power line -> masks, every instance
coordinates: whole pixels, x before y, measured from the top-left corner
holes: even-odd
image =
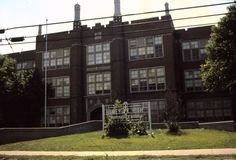
[[[164,27],[162,28],[152,29],[140,30],[124,32],[120,32],[116,34],[130,34],[142,32],[157,31],[162,30],[175,29],[172,27]],[[198,27],[211,26],[217,24],[217,22],[215,23],[208,23],[192,25],[188,25],[176,27],[174,28],[183,28]],[[64,37],[62,38],[52,39],[48,39],[48,42],[52,42],[59,41],[67,40],[78,39],[77,37],[68,38],[64,38]],[[11,45],[19,45],[26,44],[37,43],[35,42],[39,43],[46,42],[43,40],[39,40],[41,41],[35,41],[25,42],[15,43]],[[84,38],[90,38],[95,36],[83,36],[85,37],[81,37]],[[110,34],[106,34],[101,36],[103,36],[104,37],[112,35]],[[7,44],[0,44],[0,46],[9,45]],[[86,46],[88,45],[84,45],[80,44],[80,46]],[[163,33],[160,35],[164,35],[167,33]]]
[[[134,23],[128,24],[123,24],[112,26],[107,26],[110,27],[117,27],[126,26],[139,25],[153,23],[160,23],[173,21],[177,21],[190,19],[203,18],[217,16],[219,16],[227,14],[228,13],[218,13],[220,14],[216,14],[204,15],[200,16],[186,17],[179,18],[173,19],[161,20],[157,20],[145,22]]]
[[[225,3],[219,3],[215,4],[203,5],[198,6],[186,7],[173,9],[169,9],[169,11],[177,11],[181,10],[194,9],[199,8],[210,7],[214,6],[223,5],[232,4],[236,2],[227,2]],[[167,10],[160,10],[158,11],[152,11],[139,13],[131,14],[127,14],[122,16],[131,16],[145,14],[149,14],[161,12],[165,12]]]
[[[128,25],[130,26],[135,25],[140,25],[144,24],[153,23],[172,21],[172,22],[175,21],[191,19],[198,18],[203,18],[207,17],[218,16],[228,14],[226,13],[221,13],[217,14],[205,15],[200,16],[190,17],[184,17],[180,18],[163,20],[159,20],[144,22],[133,23],[129,24],[125,23],[119,25],[111,25],[106,27],[118,27]],[[222,3],[206,5],[197,6],[180,8],[175,9],[171,9],[168,11],[175,11],[180,10],[197,8],[214,6],[221,5],[223,5],[235,3],[236,2],[230,2],[226,3]],[[208,25],[214,25],[217,23],[209,23],[207,24],[201,24],[184,26],[176,27],[174,28],[200,27]],[[130,16],[143,14],[147,14],[160,12],[164,12],[166,10],[162,10],[158,11],[155,11],[147,12],[132,14],[122,15],[125,16]],[[144,30],[132,31],[120,33],[117,34],[126,34],[140,32],[154,31],[158,30],[158,29],[148,29],[150,30]],[[10,28],[9,29],[25,28],[29,27],[33,27],[37,26],[38,27],[40,25],[32,25],[28,26],[22,26]],[[36,41],[29,41],[31,42],[13,43],[12,45],[18,45],[25,44],[36,43]],[[82,21],[87,21],[91,20],[109,18],[107,17],[102,17],[98,18],[94,18],[81,20]],[[66,21],[64,22],[60,22],[47,24],[50,25],[59,24],[73,22],[75,21]],[[8,44],[0,44],[0,46],[9,45],[13,51],[13,49],[11,45],[9,41],[8,42]],[[66,38],[62,38],[64,39],[60,39],[48,40],[51,41],[55,41],[66,40]],[[19,37],[22,38],[34,38],[38,36],[28,36],[26,37]],[[168,29],[174,29],[172,28],[158,28],[160,29],[159,30]],[[67,38],[68,40],[71,39],[76,39],[74,38]],[[103,37],[106,36],[111,36],[109,35],[103,35]],[[114,17],[112,16],[108,17],[110,18]],[[83,38],[87,38],[88,36],[87,37],[83,37]],[[5,39],[8,40],[9,40],[10,39]],[[41,24],[44,25],[46,24]],[[3,30],[5,31],[4,28]],[[94,36],[89,36],[92,37]],[[40,42],[42,41],[37,41]]]
[[[185,17],[173,19],[161,20],[162,21],[158,20],[145,22],[134,23],[128,24],[124,24],[112,26],[107,26],[112,28],[115,27],[129,26],[136,25],[140,25],[154,23],[161,23],[165,22],[178,21],[190,19],[204,18],[208,17],[219,16],[227,14],[225,13],[220,13],[218,14],[203,15],[201,16]],[[38,36],[26,36],[23,38],[35,38]],[[177,28],[181,28],[179,27],[174,27]],[[5,40],[7,39],[3,39],[1,40]]]
[[[169,9],[169,11],[175,11],[191,9],[202,8],[207,7],[211,7],[215,6],[231,4],[236,3],[234,2],[224,2],[226,3],[221,3],[205,5],[193,6],[189,7],[185,7],[173,9]],[[153,11],[137,13],[130,14],[126,14],[122,15],[122,17],[133,16],[146,14],[150,14],[162,12],[164,12],[167,10],[159,10],[157,11]],[[14,27],[3,29],[0,30],[10,30],[23,28],[38,27],[39,25],[43,26],[47,24],[37,24],[36,25],[32,25],[20,26]],[[99,20],[104,19],[113,18],[113,16],[108,16],[104,17],[92,18],[80,20],[81,21],[86,21]],[[60,24],[71,23],[75,21],[60,21],[62,22],[49,23],[46,25],[55,25]]]
[[[8,43],[7,45],[9,45],[13,53],[14,53],[13,47],[12,46],[6,36],[5,34],[5,37]]]

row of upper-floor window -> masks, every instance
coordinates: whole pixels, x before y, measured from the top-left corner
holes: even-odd
[[[133,39],[128,40],[128,45],[129,59],[130,61],[135,60],[139,60],[151,58],[159,58],[164,57],[163,36],[150,36],[148,37],[141,37]],[[70,48],[63,48],[61,49],[57,49],[48,51],[43,53],[42,60],[44,68],[45,66],[49,70],[66,68],[70,68]],[[103,42],[105,43],[92,44],[87,46],[87,65],[89,66],[91,65],[108,64],[111,62],[110,57],[110,42]],[[207,42],[206,38],[201,40],[187,41],[182,42],[182,56],[184,62],[204,60],[206,56],[206,51],[205,46]],[[35,61],[25,61],[17,63],[16,67],[18,70],[23,69],[35,68]]]
[[[133,93],[137,92],[158,91],[165,90],[166,88],[166,80],[165,67],[163,66],[157,66],[159,67],[143,68],[131,69],[129,72],[129,76],[130,92]],[[88,85],[87,91],[88,95],[104,94],[112,92],[111,91],[111,73],[109,72],[104,72],[100,73],[88,73],[87,78],[87,87]],[[184,71],[185,92],[196,92],[203,91],[204,89],[203,83],[201,77],[201,73],[199,68],[195,69],[187,70]]]
[[[155,91],[159,91],[164,90],[166,85],[165,78],[165,69],[162,65],[161,67],[148,68],[136,69],[131,69],[129,75],[130,73],[130,91],[131,93],[138,92]],[[88,73],[87,76],[87,95],[93,95],[110,94],[111,92],[111,72],[107,71],[106,72]],[[66,98],[70,96],[70,77],[68,76],[64,76],[62,77],[51,77],[47,79],[47,83],[50,84],[51,89],[50,98]]]
[[[166,88],[165,67],[163,66],[158,66],[160,67],[144,68],[130,69],[129,74],[130,93],[140,92],[157,91],[161,91],[165,89]],[[111,72],[105,71],[107,72],[89,73],[87,75],[87,94],[90,95],[108,94],[111,93]]]
[[[128,52],[130,61],[136,60],[140,60],[152,58],[160,58],[164,57],[163,36],[150,36],[148,37],[141,37],[128,40]],[[110,52],[111,54],[110,43],[112,42],[104,42],[95,44],[87,45],[86,54],[86,62],[88,66],[94,65],[107,64],[111,63],[111,59]],[[47,52],[43,53],[43,66],[50,70],[50,69],[54,69],[69,68],[70,66],[70,48],[63,48],[61,49],[51,50]],[[193,61],[200,61],[205,59],[206,55],[206,51],[205,46],[207,42],[206,38],[201,40],[187,41],[182,41],[182,56],[184,62]]]
[[[131,92],[145,91],[145,90],[149,91],[156,90],[165,89],[165,71],[164,67],[160,67],[158,68],[134,69],[130,71],[130,82],[131,86],[130,87]],[[111,86],[110,82],[111,78],[111,74],[109,73],[104,74],[100,73],[98,74],[89,74],[88,79],[88,87],[89,85],[88,93],[91,94],[97,94],[110,93]],[[204,89],[200,74],[200,69],[192,69],[190,70],[185,70],[184,72],[185,86],[185,91],[188,92],[194,92],[201,91]],[[57,79],[55,78],[53,79],[49,78],[48,80],[52,85],[54,88],[53,96],[57,97],[66,96],[69,96],[69,77],[61,79],[61,78]],[[18,70],[23,69],[30,69],[34,67],[35,65],[33,61],[29,61],[25,62],[21,62],[17,63],[17,68]],[[67,85],[63,87],[63,86],[58,85],[63,81],[65,81]]]
[[[162,91],[166,89],[166,75],[164,66],[159,66],[157,67],[129,69],[129,85],[131,93],[140,92],[158,91]],[[111,74],[110,70],[105,72],[87,73],[87,95],[92,95],[111,94]],[[70,96],[70,76],[64,76],[62,77],[51,77],[47,79],[48,83],[52,86],[52,92],[49,97],[52,98],[61,98]],[[200,74],[200,69],[194,69],[190,70],[184,70],[185,90],[187,92],[196,92],[203,91],[204,88],[203,85]]]

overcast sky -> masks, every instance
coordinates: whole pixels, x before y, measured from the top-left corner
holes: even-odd
[[[36,24],[41,24],[45,23],[47,18],[49,23],[64,21],[70,21],[74,19],[74,5],[78,2],[81,6],[81,19],[109,16],[113,16],[114,12],[114,0],[0,0],[0,29]],[[170,9],[194,6],[200,5],[221,3],[228,2],[233,2],[233,0],[121,0],[121,14],[138,13],[152,11],[163,10],[165,2],[168,2]],[[38,27],[33,28],[10,30],[6,31],[5,34],[0,34],[0,54],[4,54],[14,52],[17,52],[35,49],[35,44],[13,45],[13,52],[12,50],[9,45],[1,46],[1,44],[6,44],[7,42],[1,39],[20,36],[36,36],[38,32]],[[196,9],[170,12],[173,19],[176,18],[223,13],[227,12],[227,5]],[[219,21],[221,16],[214,17],[180,21],[175,21],[174,23],[175,27],[197,24],[213,23]],[[68,31],[72,29],[72,24],[68,24],[66,25],[56,25],[48,27],[48,32],[50,33],[62,31]],[[136,19],[160,16],[164,15],[164,13],[157,13],[139,16],[124,17],[122,21],[130,21]],[[93,26],[95,23],[100,22],[103,24],[108,24],[111,19],[105,19],[103,20],[82,22],[83,25]],[[30,41],[35,41],[35,39],[26,39]],[[43,35],[45,32],[45,28],[43,28]]]

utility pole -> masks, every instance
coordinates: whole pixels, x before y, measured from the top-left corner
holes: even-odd
[[[47,66],[48,64],[46,62],[45,53],[46,55],[48,51],[46,50],[48,50],[47,47],[47,27],[48,19],[46,19],[46,27],[45,42],[45,51],[43,59],[44,59],[44,63],[45,77],[45,102],[44,115],[45,129],[47,126]]]

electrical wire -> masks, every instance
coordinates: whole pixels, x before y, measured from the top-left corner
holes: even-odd
[[[145,22],[134,23],[128,24],[124,24],[112,26],[107,26],[108,28],[113,27],[111,28],[116,27],[131,26],[133,25],[138,26],[136,25],[141,25],[153,23],[161,23],[165,22],[178,21],[190,19],[204,18],[208,17],[219,16],[227,14],[228,13],[221,13],[217,14],[203,15],[200,16],[186,17],[185,17],[173,19],[162,20],[158,20]],[[23,38],[35,38],[38,36],[26,36]],[[181,28],[182,26],[180,27],[174,27],[177,28]],[[5,40],[7,39],[3,39],[1,40]]]
[[[217,24],[217,22],[215,23],[208,23],[192,25],[188,25],[176,27],[175,28],[173,27],[166,27],[154,29],[138,30],[133,31],[121,32],[115,33],[118,34],[130,34],[144,32],[156,31],[165,30],[172,30],[176,28],[185,28],[198,27],[202,27],[211,26]],[[58,41],[78,39],[78,37],[71,37],[67,38],[63,37],[64,38],[48,39],[48,42],[56,42]],[[37,41],[23,42],[15,43],[11,44],[14,45],[20,45],[24,44],[37,43],[35,42],[40,43],[45,42],[45,40],[39,40]],[[81,38],[90,38],[95,36],[84,36]],[[102,35],[103,37],[110,36],[112,35],[110,34],[106,34]],[[0,44],[0,46],[9,45],[7,44]],[[88,45],[84,45],[80,44],[80,46],[86,46]],[[167,34],[165,33],[161,33],[161,35]]]
[[[213,4],[205,5],[196,6],[186,7],[171,9],[167,10],[169,11],[175,11],[191,9],[202,8],[206,7],[210,7],[222,5],[226,5],[235,3],[235,1],[233,2],[229,2]],[[71,23],[75,21],[60,21],[62,22],[57,22],[45,24],[25,25],[27,26],[18,26],[4,29],[6,30],[10,30],[24,28],[34,27],[38,27],[39,25],[43,26],[48,25],[55,25],[60,24]],[[127,14],[121,15],[121,17],[134,16],[139,15],[150,14],[162,12],[165,12],[166,10],[157,10],[159,11],[155,11],[143,12],[139,13]],[[112,18],[115,16],[105,16],[107,17],[103,17],[93,18],[79,20],[82,22],[83,21],[89,21],[105,19]]]
[[[13,53],[14,53],[13,47],[12,46],[6,36],[5,34],[5,39],[7,40],[8,44],[6,45],[9,45]]]
[[[106,27],[116,27],[137,25],[141,25],[146,24],[163,22],[172,21],[172,22],[175,21],[191,19],[200,18],[210,17],[214,16],[218,16],[228,14],[226,13],[220,13],[218,14],[204,15],[200,16],[188,17],[177,18],[175,19],[159,20],[153,21],[133,23],[129,24],[124,23],[120,25],[109,25]],[[206,7],[210,7],[214,6],[230,4],[235,3],[235,0],[234,2],[230,2],[213,4],[196,6],[179,8],[173,9],[168,10],[169,11],[177,11],[182,10],[199,8]],[[4,29],[5,30],[10,30],[23,28],[34,27],[38,27],[39,25],[43,26],[44,25],[55,25],[57,24],[70,23],[75,21],[63,21],[65,22],[60,22],[44,24],[31,25],[25,26],[21,26]],[[11,45],[17,45],[25,44],[36,43],[36,41],[24,42],[15,43],[11,44],[9,41],[9,39],[5,38],[6,41],[7,39],[8,44],[0,44],[0,46],[9,45],[11,48],[14,53],[12,46]],[[160,10],[158,11],[143,12],[141,13],[127,14],[121,16],[123,17],[128,16],[132,16],[146,14],[156,13],[161,12],[165,12],[166,10]],[[214,25],[217,23],[210,23],[206,24],[201,24],[184,26],[176,27],[174,29],[177,28],[197,27],[209,25]],[[158,29],[150,29],[148,30],[142,30],[132,31],[120,33],[117,34],[127,34],[140,32],[155,31]],[[83,21],[87,21],[103,19],[109,18],[113,18],[113,16],[106,16],[108,17],[103,17],[86,19],[80,20]],[[34,38],[38,36],[26,36],[28,37],[23,37],[26,38]],[[54,41],[65,40],[66,38],[63,38],[65,39],[49,40],[50,41]],[[158,30],[168,29],[172,29],[174,28],[159,28]],[[76,39],[74,38],[67,38],[68,39]],[[108,35],[103,35],[103,37],[106,36]],[[86,38],[88,37],[84,37],[82,38]],[[40,42],[42,41],[37,41]]]

